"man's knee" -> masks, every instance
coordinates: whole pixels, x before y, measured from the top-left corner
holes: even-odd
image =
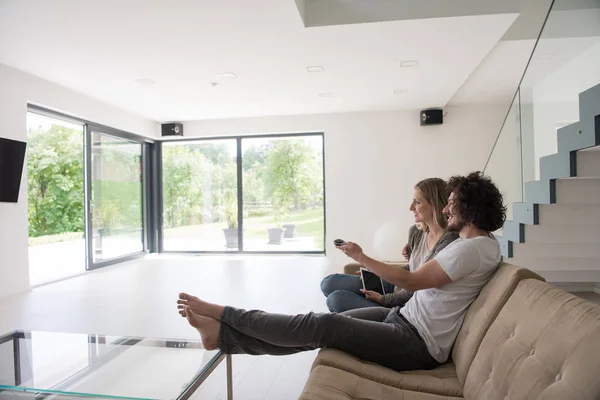
[[[335,290],[327,296],[326,302],[327,306],[331,312],[340,313],[349,309],[348,304],[349,294],[353,294],[345,290]]]

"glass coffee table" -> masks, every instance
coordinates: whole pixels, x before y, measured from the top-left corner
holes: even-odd
[[[212,351],[205,350],[200,341],[124,337],[90,334],[77,334],[30,331],[16,331],[0,337],[0,400],[16,398],[31,399],[54,399],[58,400],[87,398],[104,399],[189,399],[222,361],[226,358],[227,380],[227,399],[232,400],[232,365],[231,355],[227,355],[218,350]]]

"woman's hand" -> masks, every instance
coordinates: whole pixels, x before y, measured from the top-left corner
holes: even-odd
[[[363,255],[363,251],[361,247],[357,244],[352,242],[348,242],[348,244],[341,246],[337,246],[338,248],[348,256],[358,262],[360,262],[359,260],[362,255]]]
[[[402,255],[405,257],[406,260],[410,260],[411,251],[408,244],[407,244],[403,247],[402,251]]]
[[[362,289],[360,289],[360,292],[364,294],[366,299],[369,300],[373,301],[379,304],[381,304],[382,295],[380,293],[373,291]]]

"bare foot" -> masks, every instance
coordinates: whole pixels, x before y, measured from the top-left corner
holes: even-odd
[[[203,345],[206,350],[214,350],[218,348],[220,326],[220,322],[211,318],[195,314],[189,306],[183,309],[187,319],[191,326],[197,329],[200,335]]]
[[[219,321],[224,307],[214,304],[206,302],[202,300],[195,296],[190,295],[186,293],[180,293],[177,302],[178,311],[181,316],[186,317],[186,307],[189,307],[196,315],[208,317]]]

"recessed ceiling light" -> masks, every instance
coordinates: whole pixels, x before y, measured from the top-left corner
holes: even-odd
[[[154,81],[150,79],[145,78],[143,79],[137,79],[136,78],[135,83],[142,86],[147,86],[155,84],[155,82]]]
[[[263,100],[262,98],[258,97],[251,97],[247,99],[249,100],[247,101],[255,103],[262,102]]]
[[[223,78],[230,79],[237,78],[237,75],[235,73],[231,72],[222,72],[224,73],[219,73],[219,76]]]
[[[323,92],[325,93],[318,93],[318,96],[322,98],[329,98],[333,96],[333,93],[327,92]]]
[[[306,68],[309,73],[319,73],[324,71],[323,67],[321,66],[309,66]]]
[[[406,68],[415,67],[419,64],[418,60],[402,60],[400,63],[400,67],[402,68]]]
[[[398,95],[407,93],[408,90],[403,88],[399,89],[394,89],[393,92],[394,95]]]

